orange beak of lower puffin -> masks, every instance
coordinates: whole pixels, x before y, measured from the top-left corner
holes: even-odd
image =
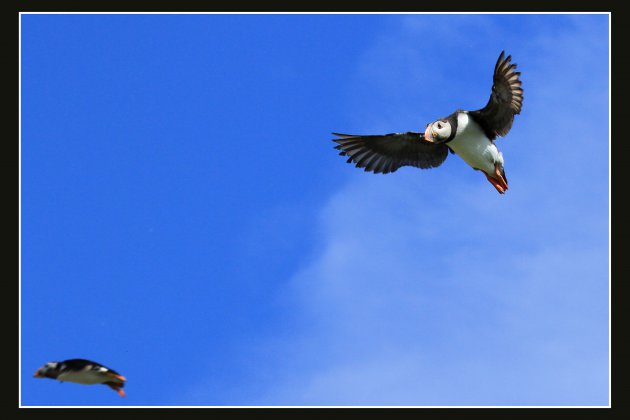
[[[41,369],[38,369],[35,373],[33,377],[38,378],[42,377],[41,372],[40,374]]]

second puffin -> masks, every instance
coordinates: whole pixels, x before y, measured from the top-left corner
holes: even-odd
[[[98,363],[83,359],[71,359],[59,362],[49,362],[40,368],[35,372],[34,377],[56,379],[63,382],[71,382],[88,385],[97,384],[103,384],[108,386],[115,391],[122,397],[126,396],[123,389],[126,379],[117,372]]]

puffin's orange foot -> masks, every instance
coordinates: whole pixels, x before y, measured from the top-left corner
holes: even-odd
[[[123,382],[127,381],[126,380],[126,378],[121,375],[117,374],[109,373],[109,377],[110,376],[119,380]]]
[[[507,184],[504,189],[502,182],[498,180],[489,175],[484,172],[485,175],[488,180],[495,188],[500,194],[504,194],[507,187]]]
[[[504,176],[503,175],[503,171],[501,171],[498,164],[495,164],[495,174],[496,178],[500,184],[504,191],[508,189],[508,185],[506,180]]]
[[[118,386],[107,384],[110,388],[117,392],[121,397],[125,397],[125,393],[122,388],[118,387]]]

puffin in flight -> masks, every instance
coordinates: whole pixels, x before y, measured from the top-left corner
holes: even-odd
[[[126,396],[123,389],[126,378],[121,375],[117,372],[98,363],[84,359],[70,359],[60,362],[51,362],[47,363],[35,372],[34,377],[39,378],[47,378],[56,379],[63,382],[71,382],[88,385],[95,384],[103,384],[108,386],[115,391],[122,397]]]
[[[505,136],[511,129],[515,115],[520,113],[523,100],[523,91],[519,77],[521,72],[515,72],[516,64],[511,63],[511,56],[502,51],[494,68],[492,91],[488,102],[484,108],[474,111],[457,110],[450,115],[428,124],[424,133],[412,132],[377,135],[353,135],[333,133],[339,139],[333,139],[338,145],[334,148],[340,151],[340,155],[349,157],[347,161],[366,171],[385,174],[394,172],[400,167],[409,165],[424,169],[440,166],[445,160],[449,152],[457,154],[474,169],[482,171],[488,180],[500,194],[504,194],[508,187],[504,166],[503,156],[494,143],[497,136]]]

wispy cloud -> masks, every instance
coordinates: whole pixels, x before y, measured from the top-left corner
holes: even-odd
[[[318,259],[293,278],[292,291],[285,298],[296,303],[298,334],[281,345],[286,355],[297,359],[285,361],[290,370],[279,368],[280,384],[258,402],[266,404],[440,405],[557,404],[602,404],[606,402],[607,251],[601,241],[569,245],[564,234],[560,240],[516,231],[501,232],[501,224],[516,225],[529,215],[513,206],[504,210],[511,215],[497,218],[500,225],[473,223],[463,217],[448,218],[454,208],[466,209],[472,218],[487,219],[486,209],[467,206],[467,196],[447,206],[438,203],[426,212],[427,200],[405,194],[412,191],[413,175],[398,180],[399,186],[383,189],[370,182],[359,182],[359,188],[334,197],[323,212],[323,233],[328,242]],[[553,226],[540,227],[543,232]]]

